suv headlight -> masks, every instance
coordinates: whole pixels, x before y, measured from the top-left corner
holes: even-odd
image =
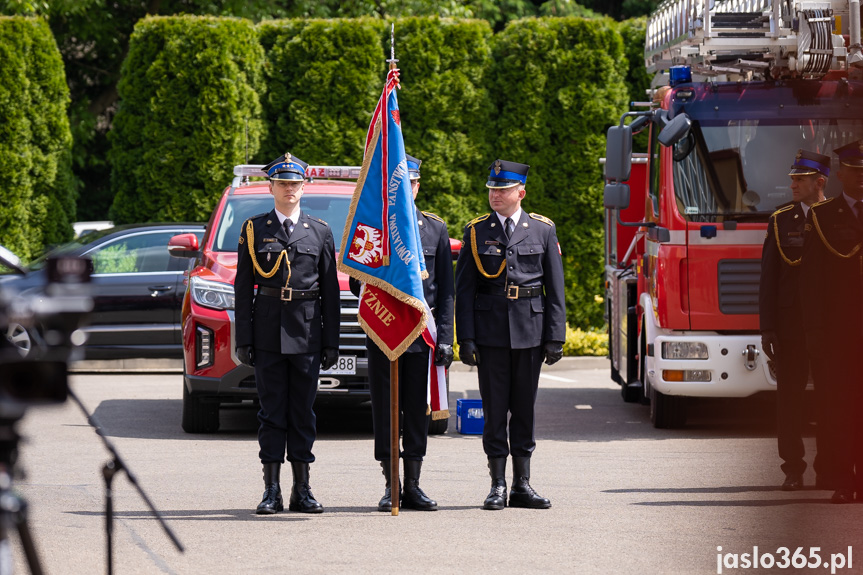
[[[662,343],[662,355],[663,359],[708,359],[708,350],[706,344],[699,342],[693,342],[683,341],[677,342],[667,341]]]
[[[234,289],[233,285],[203,279],[196,277],[192,277],[190,281],[191,296],[194,302],[201,306],[213,309],[222,310],[233,310],[235,301]]]

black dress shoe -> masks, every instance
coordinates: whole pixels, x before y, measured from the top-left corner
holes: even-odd
[[[849,489],[837,489],[833,494],[831,498],[831,502],[836,504],[840,504],[851,503],[853,500],[853,491]]]
[[[786,478],[781,487],[782,491],[794,491],[802,489],[804,485],[803,480],[801,475],[793,474],[787,474]]]

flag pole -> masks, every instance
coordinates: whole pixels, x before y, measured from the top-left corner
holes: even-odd
[[[390,459],[391,497],[391,514],[396,517],[399,513],[400,476],[399,471],[400,467],[399,462],[400,458],[399,447],[399,392],[398,369],[398,359],[390,361],[390,449],[391,455]]]
[[[398,516],[399,512],[400,478],[399,419],[399,393],[398,358],[390,362],[390,445],[391,511],[391,516]],[[394,71],[397,67],[394,49],[394,22],[391,26],[391,52],[389,61],[389,69]]]

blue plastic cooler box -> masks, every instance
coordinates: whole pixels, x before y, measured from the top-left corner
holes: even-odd
[[[458,432],[464,434],[483,434],[484,419],[481,399],[460,399],[457,399],[457,416],[456,423]]]

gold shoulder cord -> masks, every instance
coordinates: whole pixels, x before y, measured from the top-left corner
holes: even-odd
[[[505,256],[503,261],[500,268],[496,274],[492,275],[486,272],[483,267],[478,254],[476,236],[475,228],[472,224],[471,229],[471,244],[472,252],[476,266],[481,275],[489,279],[497,279],[502,273],[506,266],[506,259]]]
[[[830,245],[823,234],[818,221],[816,212],[813,209],[812,215],[815,228],[824,244],[830,252],[839,257],[848,259],[860,252],[861,244],[858,243],[848,254],[843,254],[839,252]]]
[[[780,240],[778,226],[778,222],[776,218],[774,218],[774,226],[773,224],[775,238],[777,247],[780,255],[786,264],[793,267],[800,265],[802,261],[802,257],[795,260],[789,259],[784,252],[780,244]]]
[[[286,250],[282,250],[270,272],[264,272],[258,263],[254,249],[254,234],[252,222],[248,219],[247,226],[247,237],[248,249],[255,269],[263,278],[270,278],[276,274],[283,259],[285,259],[287,268],[287,279],[284,287],[288,287],[291,275],[291,267]]]

